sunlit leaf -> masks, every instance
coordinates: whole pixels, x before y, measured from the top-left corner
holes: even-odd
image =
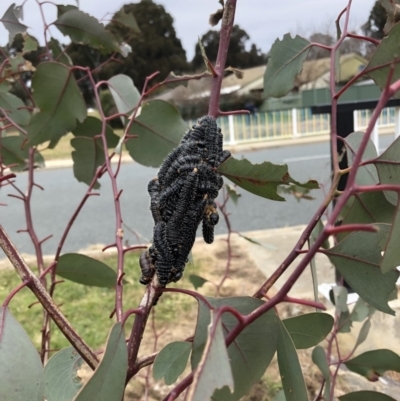
[[[134,160],[143,165],[153,167],[159,167],[164,159],[170,151],[178,145],[185,132],[188,128],[187,124],[183,121],[177,109],[169,103],[161,100],[154,100],[143,104],[140,116],[137,117],[131,127],[130,134],[138,135],[138,138],[130,139],[126,142],[126,147],[130,155]]]
[[[0,307],[0,399],[3,401],[43,401],[44,397],[43,367],[38,353],[27,334],[11,313],[7,307]]]
[[[292,340],[297,350],[298,349],[304,349],[312,347],[321,342],[330,332],[333,326],[334,320],[332,316],[325,313],[320,313],[310,313],[289,318],[282,321]]]
[[[100,261],[82,254],[72,253],[65,254],[60,257],[57,266],[57,274],[65,279],[89,286],[106,287],[112,287],[116,285],[116,281],[117,275],[115,271],[107,265]]]
[[[285,396],[287,401],[308,401],[308,396],[303,376],[295,347],[292,340],[283,323],[279,320],[277,356],[280,374]]]
[[[55,26],[65,35],[70,37],[73,42],[81,44],[86,44],[92,47],[110,52],[119,52],[120,50],[119,43],[111,33],[107,31],[103,25],[95,18],[75,8],[62,13],[54,23]]]
[[[183,372],[185,369],[191,352],[192,344],[187,342],[172,342],[164,347],[158,354],[153,365],[153,377],[157,380],[164,378],[165,384],[168,385],[175,383],[178,378]]]
[[[90,400],[103,401],[117,401],[122,400],[125,388],[126,373],[128,367],[127,348],[125,339],[124,330],[121,323],[115,323],[110,332],[108,339],[104,355],[100,363],[96,369],[93,375],[80,391],[73,401],[86,401]]]
[[[234,385],[230,363],[224,337],[221,320],[216,321],[216,313],[212,312],[211,323],[209,327],[207,341],[205,345],[202,357],[197,366],[197,369],[194,375],[193,382],[188,397],[190,401],[202,401],[210,399],[215,390],[224,388],[225,391],[228,388],[229,393],[233,393]]]
[[[368,351],[352,359],[345,362],[346,367],[350,370],[366,378],[371,381],[375,381],[387,371],[393,371],[400,372],[400,357],[392,351],[387,349],[381,349],[379,350]]]
[[[278,195],[277,191],[278,185],[288,185],[292,183],[304,188],[313,189],[319,188],[318,182],[311,180],[302,184],[293,179],[289,174],[287,165],[275,165],[269,162],[264,162],[261,164],[253,164],[246,159],[238,160],[230,156],[228,160],[218,167],[218,171],[237,185],[254,194],[273,200],[283,201],[285,199]]]
[[[389,307],[388,302],[389,297],[396,287],[396,281],[399,275],[398,271],[392,271],[384,275],[379,268],[382,259],[381,252],[381,247],[387,237],[390,226],[383,224],[377,224],[378,232],[353,232],[337,245],[329,250],[325,251],[330,260],[352,289],[356,291],[368,304],[385,313],[394,314],[394,311]]]
[[[32,37],[30,35],[24,34],[23,36],[24,40],[24,44],[22,52],[23,54],[38,50],[38,42]]]
[[[52,356],[46,365],[44,370],[45,390],[45,398],[49,401],[68,401],[72,400],[83,385],[82,381],[78,374],[78,370],[81,368],[83,361],[81,357],[73,347],[69,347],[63,349]]]
[[[375,310],[375,309],[366,303],[363,299],[359,297],[351,312],[350,317],[353,322],[362,322],[365,318],[370,317],[374,314]]]
[[[33,97],[36,103],[39,108],[39,112],[34,113],[31,119],[28,132],[29,142],[31,146],[39,144],[49,140],[52,141],[57,141],[63,136],[75,128],[77,120],[81,122],[86,118],[87,112],[86,105],[75,79],[70,69],[63,64],[51,62],[44,62],[39,65],[35,74],[32,79]]]
[[[290,34],[285,34],[283,40],[277,39],[272,46],[269,54],[270,56],[264,77],[264,97],[281,97],[287,94],[293,88],[295,77],[301,73],[303,64],[308,54],[310,42],[298,35],[293,39]]]
[[[233,394],[226,388],[215,392],[212,400],[221,401],[232,401],[237,400],[248,392],[252,385],[260,379],[269,365],[276,350],[277,342],[277,318],[273,310],[271,310],[246,327],[228,348],[228,353],[235,385],[235,390]],[[199,311],[191,359],[192,369],[197,366],[201,358],[207,339],[207,328],[210,322],[210,313],[209,309],[203,302],[199,302]],[[211,298],[206,299],[215,307],[221,307],[225,305],[235,308],[239,312],[246,315],[264,303],[260,300],[248,297],[234,297],[221,299]],[[229,313],[225,313],[222,317],[222,325],[225,337],[236,326],[237,320]]]
[[[132,111],[136,107],[138,103],[140,98],[140,94],[133,82],[131,78],[122,74],[120,74],[113,77],[109,80],[109,88],[119,113],[128,113]],[[121,117],[123,123],[125,123],[125,118]]]

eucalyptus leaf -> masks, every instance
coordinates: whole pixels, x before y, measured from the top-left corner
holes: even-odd
[[[290,336],[283,323],[279,321],[277,356],[280,374],[285,396],[287,401],[308,401],[308,397],[305,383],[298,357],[294,344]]]
[[[157,381],[164,377],[165,384],[168,385],[175,383],[178,378],[183,372],[185,369],[191,352],[192,344],[187,342],[172,342],[164,347],[158,354],[153,365],[153,376]]]
[[[94,259],[85,255],[74,253],[70,253],[66,254],[63,254],[59,259],[56,272],[59,276],[71,281],[90,286],[103,287],[113,287],[116,285],[117,273],[111,268],[101,261]]]
[[[190,401],[200,401],[209,400],[215,390],[223,388],[225,390],[228,388],[229,393],[233,393],[234,383],[227,350],[225,345],[225,341],[222,326],[221,319],[217,320],[217,312],[212,312],[211,323],[209,327],[207,340],[201,360],[200,360],[195,373],[188,397]]]
[[[11,44],[16,34],[25,32],[28,28],[27,26],[19,22],[18,7],[15,6],[15,2],[8,7],[8,8],[0,20],[3,24],[6,29],[9,33],[9,44]]]
[[[325,352],[323,348],[318,346],[313,349],[312,356],[312,360],[317,367],[318,367],[322,374],[325,380],[324,389],[324,396],[326,400],[329,400],[331,387],[331,375]]]
[[[351,393],[346,394],[342,396],[338,397],[340,401],[396,401],[395,399],[385,394],[373,391],[368,391],[362,390],[364,391],[359,391]]]
[[[303,64],[308,54],[310,42],[299,36],[292,38],[290,34],[285,34],[282,40],[277,39],[272,46],[269,54],[270,56],[264,77],[264,97],[281,97],[287,94],[293,88],[295,77],[301,73]]]
[[[73,42],[81,44],[85,44],[95,48],[109,52],[120,52],[120,45],[114,36],[108,31],[105,28],[97,19],[76,8],[71,8],[67,11],[62,13],[53,24],[65,35],[70,37]]]
[[[143,165],[153,167],[159,167],[168,153],[178,145],[188,127],[175,107],[169,103],[162,100],[153,100],[143,104],[141,112],[132,125],[129,133],[139,137],[126,141],[126,147],[130,155],[134,160]]]
[[[332,316],[328,314],[315,312],[317,313],[310,313],[289,318],[282,321],[292,340],[297,350],[298,349],[304,349],[312,347],[324,340],[331,330],[333,326],[334,320]]]
[[[291,182],[303,188],[314,189],[320,188],[318,184],[315,180],[311,180],[305,183],[300,183],[293,179],[289,174],[287,165],[275,165],[269,162],[264,162],[261,164],[253,164],[246,159],[239,160],[232,157],[218,167],[218,171],[237,185],[254,194],[269,199],[279,201],[284,201],[284,198],[277,194],[277,189],[279,185],[289,185]]]
[[[118,401],[122,400],[125,388],[126,375],[128,366],[127,349],[123,326],[119,322],[114,324],[109,334],[104,355],[93,375],[72,401],[86,401],[90,400],[103,401]]]
[[[387,238],[390,226],[383,224],[376,224],[378,232],[353,232],[334,247],[326,251],[326,254],[339,272],[350,286],[368,303],[375,308],[383,312],[393,315],[395,312],[389,307],[388,302],[389,297],[396,287],[396,281],[399,275],[398,271],[391,271],[384,275],[379,268],[382,259],[381,252],[382,243],[384,243]]]
[[[228,353],[235,385],[233,394],[226,388],[215,392],[213,396],[213,400],[218,401],[232,401],[237,400],[248,392],[252,385],[261,378],[272,359],[277,347],[277,318],[273,310],[271,310],[260,317],[250,325],[246,327],[228,348]],[[192,370],[197,366],[202,356],[207,339],[207,328],[210,322],[210,310],[201,300],[199,303],[199,311],[191,358]],[[211,305],[216,308],[224,306],[228,306],[232,307],[242,314],[248,314],[264,303],[263,301],[248,297],[218,298],[207,298]],[[222,315],[222,325],[225,336],[236,326],[237,320],[229,312]]]
[[[23,328],[13,316],[7,307],[0,306],[0,399],[3,401],[43,401],[44,394],[43,367],[38,352]]]
[[[69,401],[73,399],[84,384],[78,374],[78,370],[82,368],[83,361],[81,357],[73,347],[68,347],[59,351],[52,356],[46,365],[44,370],[45,390],[45,398],[49,401]]]
[[[191,282],[195,289],[196,290],[201,287],[207,282],[210,280],[208,280],[203,278],[203,277],[196,275],[193,274],[189,276],[189,281]]]
[[[375,381],[387,371],[390,370],[400,372],[400,356],[388,349],[380,349],[378,350],[368,351],[352,359],[345,362],[346,367],[350,370],[365,377],[371,381]]]
[[[87,110],[86,105],[74,76],[69,68],[63,64],[52,62],[44,62],[39,65],[35,74],[32,79],[33,97],[40,111],[33,114],[28,130],[29,145],[32,146],[40,144],[47,141],[54,141],[55,143],[63,136],[75,128],[77,121],[83,122],[87,114]]]

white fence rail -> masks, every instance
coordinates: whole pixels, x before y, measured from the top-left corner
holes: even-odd
[[[310,109],[293,109],[291,110],[286,110],[249,114],[251,115],[234,115],[219,117],[218,123],[224,134],[224,142],[229,145],[282,139],[286,139],[311,136],[315,135],[326,134],[330,132],[330,114],[313,115]],[[396,137],[400,135],[400,109],[396,108],[385,108],[382,111],[374,131],[373,138],[376,145],[378,144],[378,132],[394,132]],[[372,114],[372,110],[358,110],[354,112],[354,131],[365,130]]]

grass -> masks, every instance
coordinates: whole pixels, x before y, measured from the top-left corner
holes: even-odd
[[[102,288],[86,286],[69,281],[65,281],[57,286],[54,299],[80,336],[94,349],[100,348],[104,345],[109,331],[115,320],[109,317],[114,308],[115,292],[113,288]],[[40,304],[35,303],[36,299],[29,289],[24,288],[14,297],[10,304],[10,311],[23,327],[37,348],[39,348],[41,340],[42,309]],[[170,293],[163,295],[155,308],[157,322],[161,324],[178,320],[194,307],[192,298],[181,294]],[[124,310],[137,307],[144,292],[144,287],[138,281],[140,271],[137,253],[126,254],[125,267],[127,283],[124,288]],[[0,270],[0,300],[5,298],[11,290],[21,283],[19,277],[13,270]],[[56,326],[52,324],[52,349],[57,350],[70,345]],[[179,287],[192,288],[188,279],[189,275],[195,273],[198,269],[197,265],[189,264],[184,278],[179,283]],[[116,256],[101,259],[111,267],[116,268]],[[127,327],[130,327],[133,317],[128,319]]]

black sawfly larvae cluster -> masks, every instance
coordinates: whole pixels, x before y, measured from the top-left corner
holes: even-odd
[[[154,222],[153,237],[153,242],[150,248],[141,254],[140,263],[142,275],[140,279],[141,283],[147,285],[156,273],[161,286],[165,287],[168,283],[178,281],[182,276],[191,249],[195,240],[197,228],[201,222],[204,240],[208,243],[212,243],[214,239],[214,226],[218,223],[219,217],[215,201],[219,191],[223,185],[223,179],[215,169],[230,156],[230,152],[223,149],[223,136],[213,117],[206,116],[199,119],[197,123],[185,133],[179,145],[167,156],[158,172],[158,176],[149,182],[148,187],[150,198],[150,208]]]

